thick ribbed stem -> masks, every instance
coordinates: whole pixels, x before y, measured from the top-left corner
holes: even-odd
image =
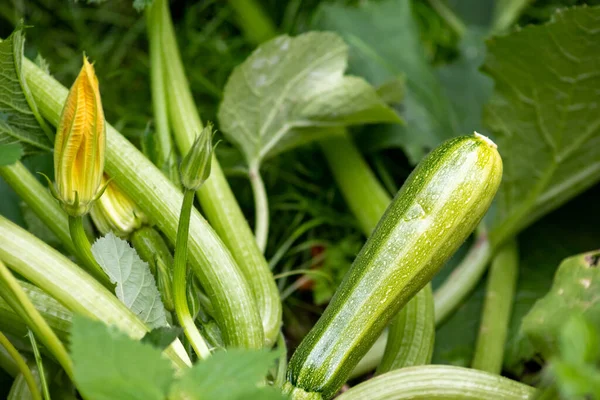
[[[496,374],[500,374],[504,357],[504,350],[510,319],[515,288],[518,274],[518,252],[516,240],[511,240],[498,251],[494,258],[489,272],[485,298],[482,314],[481,323],[476,345],[472,368],[481,370]]]
[[[210,177],[196,193],[207,219],[231,252],[251,290],[260,314],[264,335],[264,343],[268,348],[276,342],[281,324],[282,309],[278,290],[269,267],[239,206],[230,188],[216,157],[213,158]],[[202,131],[203,127],[185,75],[168,7],[166,0],[155,0],[155,4],[160,4],[162,17],[160,26],[153,27],[162,31],[163,65],[168,82],[167,91],[169,114],[176,143],[181,154],[186,154],[190,149],[196,135]]]
[[[151,88],[156,142],[157,156],[157,166],[164,171],[174,184],[179,185],[179,177],[177,167],[175,151],[169,126],[166,93],[166,87],[164,70],[162,61],[161,40],[161,30],[156,28],[160,23],[161,14],[160,9],[161,6],[157,0],[154,4],[147,8],[146,16],[148,31],[150,63]]]
[[[251,348],[261,347],[264,342],[262,329],[258,312],[248,284],[228,250],[205,220],[193,209],[190,221],[189,259],[193,271],[200,281],[214,307],[214,316],[222,330],[224,339],[229,346]],[[171,241],[175,241],[179,214],[183,196],[164,175],[126,139],[107,123],[105,170],[114,180],[117,185],[128,195]],[[68,90],[26,58],[23,62],[23,68],[27,83],[44,117],[52,123],[57,125]]]
[[[103,271],[101,267],[95,259],[91,251],[91,245],[88,240],[83,226],[82,217],[80,216],[77,217],[69,216],[69,228],[72,241],[76,249],[79,258],[83,261],[87,271],[96,279],[107,288],[112,291],[114,287],[107,274]]]
[[[0,167],[0,175],[11,187],[17,194],[58,238],[70,253],[76,255],[75,247],[73,245],[69,231],[67,215],[50,193],[22,163],[18,162],[8,166]]]
[[[37,383],[32,373],[27,364],[20,354],[12,344],[1,331],[0,334],[0,344],[8,353],[12,358],[18,368],[18,370],[23,376],[29,388],[33,400],[43,400],[37,386]]]
[[[60,364],[71,379],[73,379],[73,369],[72,362],[64,346],[31,302],[14,277],[2,261],[0,261],[0,294],[4,299],[26,323],[44,345],[52,354]]]
[[[194,320],[191,316],[187,299],[187,287],[186,283],[187,271],[187,246],[189,231],[189,224],[191,211],[193,207],[194,196],[194,192],[186,189],[184,195],[181,211],[177,236],[175,255],[173,281],[173,291],[176,314],[185,334],[198,356],[203,359],[209,357],[211,353],[206,343],[195,325]]]
[[[72,312],[94,319],[100,320],[107,324],[116,326],[134,338],[141,338],[149,329],[118,299],[97,281],[66,257],[26,231],[11,222],[0,215],[0,259],[5,261],[14,271],[45,291]],[[181,368],[192,364],[178,339],[165,351],[177,367]]]
[[[336,400],[383,400],[392,399],[396,400],[433,399],[456,400],[520,400],[532,398],[536,390],[530,386],[490,373],[460,367],[436,365],[427,365],[396,370],[376,377],[356,386],[339,396]]]

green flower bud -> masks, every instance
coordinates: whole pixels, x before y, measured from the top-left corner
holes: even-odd
[[[208,178],[210,174],[213,151],[212,139],[214,134],[213,125],[209,123],[196,138],[190,150],[183,160],[180,167],[181,179],[183,186],[189,190],[197,190]]]
[[[147,222],[147,217],[127,195],[121,191],[115,183],[107,179],[109,178],[105,175],[102,180],[102,186],[106,186],[104,193],[94,205],[91,211],[91,216],[99,231],[104,235],[111,232],[120,237],[126,237]]]

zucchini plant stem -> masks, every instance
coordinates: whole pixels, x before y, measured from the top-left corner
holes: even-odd
[[[205,359],[209,357],[211,353],[206,343],[198,330],[190,313],[187,297],[187,288],[186,284],[187,268],[187,257],[189,228],[191,209],[192,211],[195,192],[185,189],[177,234],[174,262],[173,290],[174,302],[177,317],[183,329],[185,334],[194,350],[201,359]]]
[[[461,367],[441,365],[428,365],[400,369],[376,377],[356,386],[339,396],[336,400],[357,400],[362,399],[377,400],[392,399],[397,400],[420,399],[447,399],[476,400],[520,400],[533,398],[536,391],[534,388],[498,375]]]
[[[213,157],[210,177],[196,193],[201,206],[207,219],[231,253],[248,285],[261,318],[264,335],[264,345],[270,347],[276,342],[281,325],[282,309],[278,290],[266,260],[258,246],[249,225],[236,200],[216,157]],[[168,82],[166,86],[169,115],[172,126],[176,144],[181,154],[187,154],[196,135],[202,131],[202,123],[198,114],[184,71],[167,3],[165,0],[155,0],[155,5],[160,7],[162,17],[159,25],[152,27],[161,31],[161,47],[163,54],[163,69]]]
[[[248,284],[231,255],[215,232],[196,210],[192,210],[190,224],[189,259],[193,271],[211,300],[215,311],[214,316],[222,331],[225,342],[230,346],[246,348],[259,348],[264,344],[263,332],[257,308]],[[137,149],[112,126],[107,123],[105,170],[126,195],[134,199],[143,212],[151,219],[170,241],[175,242],[179,215],[182,202],[182,195],[170,181]],[[23,72],[30,90],[38,105],[43,116],[52,124],[58,123],[68,90],[28,59],[23,59]],[[210,176],[214,176],[214,168]]]
[[[493,260],[489,273],[479,332],[476,344],[472,368],[481,370],[500,375],[504,354],[504,350],[511,313],[513,299],[518,273],[518,257],[517,242],[513,239],[500,248]]]
[[[97,281],[62,254],[52,248],[45,243],[0,215],[0,258],[10,265],[12,270],[25,278],[51,296],[72,312],[94,319],[100,320],[109,325],[115,325],[133,338],[141,338],[148,330],[147,326],[140,320],[119,300]],[[192,364],[183,349],[180,342],[177,340],[165,350],[166,355],[171,359],[176,367],[183,368]]]
[[[75,247],[71,239],[67,215],[50,193],[21,162],[17,162],[9,166],[0,167],[0,175],[17,194],[58,238],[66,248],[70,254],[78,255]]]
[[[0,369],[7,373],[11,378],[15,378],[19,375],[20,371],[18,366],[16,362],[10,352],[4,347],[0,343]],[[0,326],[0,334],[4,331]]]
[[[106,274],[95,259],[91,251],[91,246],[84,230],[82,216],[74,217],[69,215],[69,228],[72,240],[75,246],[80,259],[83,260],[88,272],[103,285],[111,291],[113,291],[114,286]]]
[[[34,333],[30,330],[28,330],[28,337],[31,343],[32,348],[37,368],[39,372],[40,385],[41,385],[43,396],[45,400],[50,400],[51,398],[48,387],[45,370],[42,358],[36,341]]]
[[[263,181],[260,172],[258,168],[251,168],[249,172],[249,177],[254,198],[255,208],[255,237],[259,248],[262,253],[265,251],[268,237],[269,221],[268,199]]]
[[[346,132],[321,141],[320,144],[335,179],[350,209],[357,219],[365,235],[369,236],[383,215],[392,199],[380,183]],[[390,332],[384,352],[380,353],[380,361],[382,358],[382,367],[378,369],[378,374],[397,368],[409,366],[427,364],[431,362],[435,334],[433,301],[430,283],[415,296],[407,303],[393,320],[391,326],[397,327]]]
[[[4,299],[26,323],[29,327],[60,364],[72,381],[73,379],[73,366],[69,355],[62,343],[29,299],[17,281],[4,263],[0,260],[0,294]],[[44,372],[40,370],[40,374]]]
[[[445,281],[434,292],[435,318],[436,325],[443,323],[454,311],[467,296],[471,293],[484,274],[493,254],[493,250],[487,234],[484,229],[480,229],[477,233],[474,241],[466,255]]]
[[[144,226],[132,232],[132,233],[129,239],[141,258],[148,262],[152,273],[156,276],[157,272],[156,259],[159,258],[163,259],[168,265],[173,265],[173,258],[168,246],[158,231],[152,227],[148,226]]]
[[[12,358],[18,368],[18,370],[23,376],[31,393],[32,400],[42,400],[41,395],[37,386],[37,383],[31,371],[26,362],[20,354],[12,344],[1,331],[0,333],[0,346],[4,347],[8,353]]]
[[[174,184],[179,185],[179,178],[175,156],[176,156],[169,126],[167,104],[165,93],[165,78],[162,60],[161,41],[161,30],[156,28],[160,23],[161,14],[159,1],[147,8],[146,17],[148,30],[147,32],[149,44],[150,68],[152,99],[155,132],[156,136],[157,159],[157,166],[164,171]]]
[[[253,0],[229,0],[229,3],[236,13],[238,17],[238,23],[246,39],[253,44],[258,45],[265,41],[274,37],[277,33],[272,21],[257,1]]]
[[[440,0],[428,0],[429,4],[456,34],[460,40],[463,37],[467,29],[465,25],[461,19],[452,11],[444,1]]]
[[[37,287],[21,280],[17,280],[19,285],[23,290],[31,302],[62,342],[67,341],[71,326],[72,313],[64,307],[53,298]],[[23,320],[9,304],[0,296],[0,331],[18,337],[23,337],[27,334],[28,330],[27,326]]]

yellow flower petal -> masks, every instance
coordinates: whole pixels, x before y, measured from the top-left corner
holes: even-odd
[[[63,206],[68,213],[75,216],[87,213],[98,193],[100,186],[104,167],[105,149],[105,121],[101,101],[98,82],[93,67],[84,56],[82,69],[70,90],[63,109],[56,136],[54,158],[55,176],[58,194]]]

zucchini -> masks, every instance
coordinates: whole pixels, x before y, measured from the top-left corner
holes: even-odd
[[[352,369],[371,346],[391,319],[418,291],[426,285],[475,228],[489,207],[501,181],[503,163],[492,140],[476,133],[472,136],[458,137],[445,142],[429,154],[411,174],[388,208],[372,234],[364,245],[321,318],[302,342],[290,360],[284,391],[296,399],[328,399],[333,397],[346,380]]]

